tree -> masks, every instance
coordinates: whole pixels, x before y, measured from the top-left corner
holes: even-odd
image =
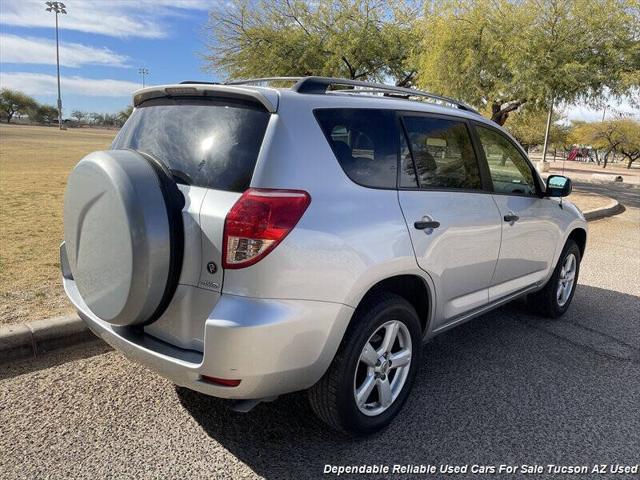
[[[415,83],[441,94],[455,97],[485,108],[497,123],[504,124],[511,114],[525,104],[546,110],[551,104],[581,102],[596,105],[605,93],[615,96],[637,92],[634,88],[640,83],[640,57],[638,42],[640,35],[640,18],[636,0],[525,0],[516,2],[505,0],[480,0],[473,2],[454,0],[435,0],[429,3],[420,29],[422,41],[415,60],[419,73]]]
[[[243,78],[273,76],[293,76],[316,75],[346,77],[352,79],[383,80],[391,76],[398,85],[410,85],[416,70],[410,63],[413,48],[417,45],[417,31],[414,27],[420,9],[405,1],[395,0],[388,2],[377,0],[330,0],[319,2],[309,2],[302,0],[263,0],[259,1],[233,0],[229,2],[220,2],[220,6],[211,11],[206,29],[209,53],[205,56],[209,69],[221,72],[229,78]]]
[[[627,159],[628,164],[627,167],[630,168],[633,162],[640,157],[640,122],[627,118],[620,118],[602,122],[580,123],[575,125],[570,134],[570,139],[576,144],[585,145],[589,145],[598,150],[604,150],[603,163],[603,168],[606,168],[610,154],[615,152],[620,154]]]
[[[117,125],[122,126],[130,116],[132,114],[133,110],[133,106],[129,105],[124,109],[117,113]]]
[[[30,116],[35,122],[40,123],[45,123],[49,126],[58,119],[58,111],[55,106],[47,105],[38,105],[30,111]]]
[[[526,148],[543,144],[545,133],[547,117],[547,112],[530,108],[524,107],[513,114],[507,126],[507,128],[516,139]],[[556,148],[563,148],[566,143],[566,138],[568,127],[561,123],[564,120],[561,114],[555,112],[552,117],[552,121],[550,133],[549,143]]]
[[[38,105],[35,99],[21,92],[14,90],[3,88],[0,92],[0,109],[6,118],[8,124],[16,114],[22,114],[27,113],[31,110],[35,109]]]
[[[620,134],[620,142],[618,146],[618,150],[627,161],[627,168],[631,168],[632,163],[640,158],[640,122],[629,119],[622,119],[618,121]]]
[[[82,124],[88,117],[88,116],[87,112],[82,111],[78,110],[74,110],[71,116],[76,119],[79,124]]]
[[[105,119],[104,115],[96,112],[89,113],[89,117],[92,123],[95,124],[100,125],[104,123],[104,119]]]

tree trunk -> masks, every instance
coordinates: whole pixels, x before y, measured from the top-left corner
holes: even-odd
[[[518,100],[507,103],[497,103],[495,101],[492,105],[492,115],[491,120],[495,122],[499,125],[503,126],[510,114],[512,112],[516,110],[523,104],[527,101],[525,100]]]

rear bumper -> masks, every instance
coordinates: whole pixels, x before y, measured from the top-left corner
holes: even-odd
[[[183,349],[126,327],[117,327],[101,320],[89,310],[79,293],[73,280],[63,277],[65,291],[81,317],[94,333],[128,358],[147,367],[181,386],[220,398],[237,399],[256,399],[270,397],[308,388],[318,381],[332,361],[354,309],[343,304],[303,300],[260,299],[223,294],[205,324],[203,352]],[[203,375],[227,379],[241,379],[241,384],[235,388],[211,384],[202,379]]]

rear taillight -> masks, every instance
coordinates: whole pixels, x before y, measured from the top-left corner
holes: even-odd
[[[302,216],[310,203],[311,199],[306,191],[292,190],[262,189],[249,189],[241,196],[228,213],[225,220],[223,243],[223,267],[229,269],[243,268],[254,264],[263,258],[280,243],[295,226]]]

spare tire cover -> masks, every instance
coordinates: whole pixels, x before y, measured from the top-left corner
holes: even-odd
[[[157,310],[163,302],[171,273],[171,219],[158,171],[147,158],[132,150],[112,150],[92,153],[79,162],[69,177],[64,199],[64,236],[71,272],[80,294],[91,311],[102,320],[121,326],[147,323],[157,317]]]

